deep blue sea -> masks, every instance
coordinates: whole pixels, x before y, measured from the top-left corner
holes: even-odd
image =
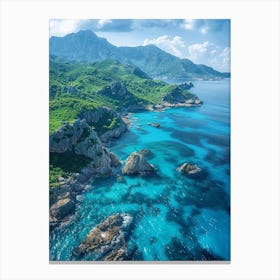
[[[129,247],[138,246],[134,258],[140,260],[230,260],[230,78],[219,81],[194,81],[194,87],[191,91],[199,96],[204,102],[201,107],[186,107],[169,109],[162,112],[151,112],[135,113],[130,116],[131,125],[128,132],[119,139],[113,142],[109,148],[124,162],[131,152],[146,149],[151,151],[147,160],[157,168],[159,176],[152,178],[125,177],[125,183],[117,182],[116,177],[95,180],[85,193],[79,196],[79,203],[76,217],[72,222],[51,232],[50,237],[50,260],[71,260],[72,250],[82,242],[93,227],[114,213],[123,212],[131,214],[134,218],[135,229],[129,239]],[[184,162],[190,162],[198,165],[203,171],[198,178],[189,178],[179,173],[176,168]],[[149,125],[152,121],[160,123],[160,127],[156,128]]]

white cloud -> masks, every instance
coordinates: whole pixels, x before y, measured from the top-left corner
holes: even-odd
[[[211,65],[216,69],[225,72],[229,72],[230,70],[230,49],[231,48],[227,47],[223,49],[215,56],[210,60]]]
[[[172,37],[167,36],[169,35],[164,35],[157,38],[151,39],[145,39],[143,43],[144,46],[151,44],[155,45],[167,52],[181,58],[187,58],[191,60],[197,64],[204,64],[208,66],[212,67],[216,70],[223,72],[229,71],[230,59],[230,47],[222,48],[208,41],[192,44],[188,46],[185,43],[182,37],[178,36]]]
[[[223,49],[216,45],[208,41],[206,41],[202,43],[197,43],[193,44],[188,47],[188,58],[194,62],[195,63],[200,64],[204,64],[214,68],[216,70],[220,71],[225,72],[229,71],[230,63],[230,49],[231,48],[227,47]]]
[[[205,25],[204,27],[203,25],[202,29],[201,27],[199,31],[201,32],[199,33],[206,34],[207,34],[209,30],[209,27]]]
[[[195,57],[201,54],[202,53],[208,52],[207,51],[209,47],[210,46],[209,41],[207,41],[203,43],[199,43],[193,44],[188,47],[189,54],[191,57]]]
[[[183,29],[188,30],[192,30],[194,28],[195,24],[195,20],[191,19],[185,19],[182,24]]]
[[[170,53],[178,57],[184,57],[186,48],[185,44],[182,38],[183,37],[177,36],[173,37],[173,38],[166,35],[164,35],[157,38],[151,39],[145,39],[143,43],[143,46],[153,44],[157,46],[165,51]]]
[[[206,23],[207,22],[203,20],[185,19],[184,19],[180,26],[184,29],[187,30],[193,30],[197,29],[197,31],[204,35],[208,33],[210,29],[210,26]]]
[[[63,36],[70,33],[75,32],[77,31],[81,20],[75,19],[66,19],[62,20],[58,19],[52,19],[54,20],[50,20],[50,36]]]

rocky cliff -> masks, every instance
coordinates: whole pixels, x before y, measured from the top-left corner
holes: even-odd
[[[104,87],[96,93],[97,95],[110,98],[110,100],[114,100],[118,105],[118,109],[122,111],[123,112],[129,112],[143,110],[146,108],[140,103],[144,102],[138,98],[128,90],[125,83],[123,82],[114,82]]]
[[[119,114],[114,110],[110,108],[104,107],[100,107],[95,110],[86,111],[81,115],[81,119],[85,119],[86,123],[90,126],[94,128],[101,140],[101,141],[106,142],[113,138],[117,138],[127,130],[127,126],[126,125]],[[122,89],[121,83],[116,83],[111,85],[111,87],[120,87],[119,92],[126,91],[126,89]]]
[[[196,95],[189,93],[184,93],[181,87],[180,86],[176,86],[173,90],[165,95],[162,100],[162,105],[169,107],[169,106],[180,105],[182,106],[183,104],[190,105],[200,105],[203,103],[202,102]]]
[[[51,135],[49,140],[50,160],[54,154],[58,158],[62,158],[65,154],[70,153],[75,157],[82,156],[88,160],[86,165],[82,166],[78,173],[72,174],[68,180],[62,182],[61,187],[51,188],[50,191],[50,227],[58,225],[62,222],[67,221],[69,215],[75,213],[76,196],[84,187],[85,183],[94,177],[105,177],[112,174],[112,170],[120,164],[119,159],[107,149],[103,145],[98,135],[85,119],[81,120],[76,120],[71,126],[68,122]],[[124,124],[118,133],[116,128],[113,136],[119,135],[127,128]],[[101,114],[97,114],[96,119],[100,118]],[[92,120],[95,115],[91,113]],[[105,109],[99,109],[101,110],[109,111]]]

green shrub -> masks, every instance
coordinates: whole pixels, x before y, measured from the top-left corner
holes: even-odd
[[[50,155],[50,165],[54,168],[58,168],[57,170],[61,171],[62,169],[63,174],[68,173],[76,173],[80,172],[82,168],[89,164],[91,161],[91,159],[87,157],[82,155],[78,155],[75,153],[71,151],[67,151],[63,153],[57,153],[51,152]]]

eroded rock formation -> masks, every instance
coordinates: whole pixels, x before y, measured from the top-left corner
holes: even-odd
[[[118,213],[113,215],[112,215],[102,222],[94,227],[87,236],[85,240],[75,249],[73,255],[78,259],[88,254],[92,254],[94,259],[98,260],[113,261],[117,261],[124,260],[128,259],[129,252],[128,252],[126,240],[129,232],[132,221],[132,217],[130,215],[123,213]]]
[[[122,173],[126,175],[135,175],[146,176],[151,175],[155,173],[155,169],[153,165],[148,163],[145,158],[145,155],[142,153],[134,152],[130,154],[130,155],[127,159],[125,165],[122,170]]]

